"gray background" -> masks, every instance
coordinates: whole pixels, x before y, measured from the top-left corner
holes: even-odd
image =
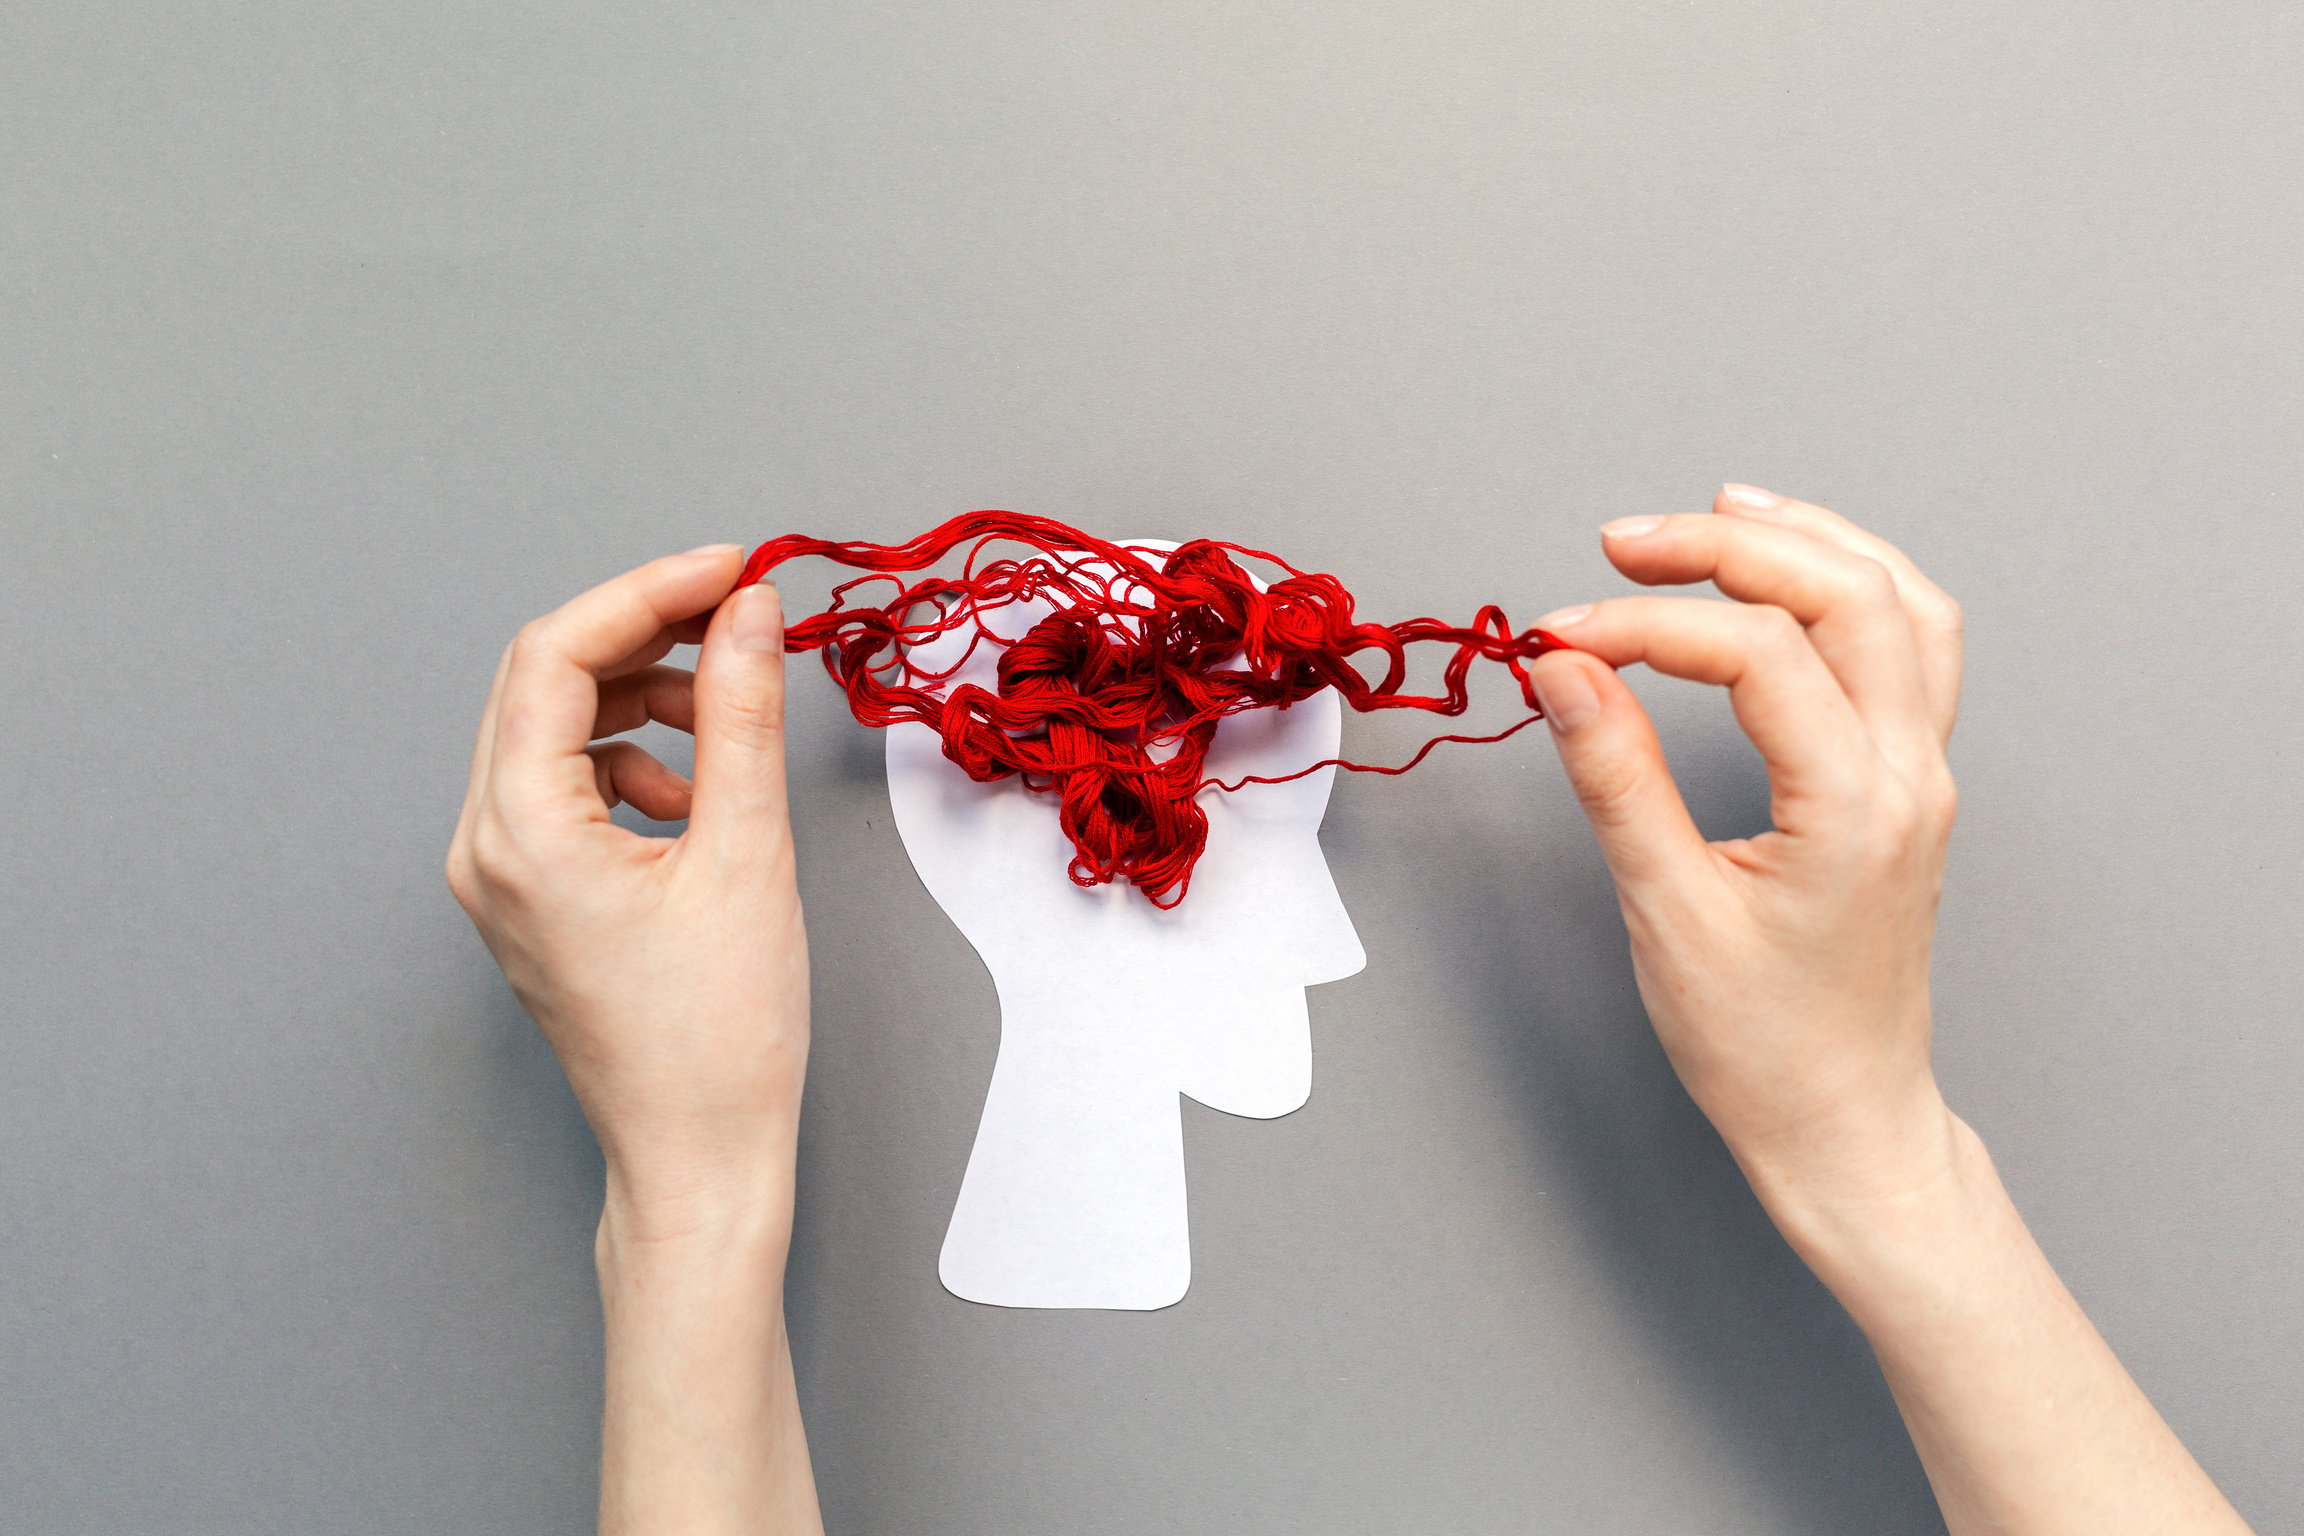
[[[2304,1529],[2304,1227],[2299,664],[2304,664],[2302,17],[2279,3],[1212,3],[0,2],[0,852],[0,1526],[11,1532],[566,1532],[589,1522],[599,1348],[589,1246],[600,1169],[564,1084],[439,881],[470,731],[496,651],[518,621],[653,553],[789,530],[899,538],[968,506],[1009,505],[1124,534],[1232,536],[1347,576],[1376,615],[1542,609],[1615,590],[1592,530],[1605,516],[1697,507],[1728,477],[1835,503],[1901,542],[1969,606],[1974,669],[1956,760],[1965,794],[1940,942],[1941,1070],[2076,1291],[2180,1431],[2263,1530]],[[913,880],[887,821],[876,746],[811,670],[797,686],[796,797],[820,998],[792,1308],[804,1393],[835,1533],[1926,1532],[1939,1523],[1862,1342],[1776,1240],[1643,1026],[1604,877],[1541,738],[1443,753],[1410,780],[1341,783],[1324,837],[1371,964],[1314,995],[1318,1082],[1309,1108],[1275,1124],[1188,1110],[1197,1283],[1159,1315],[1011,1314],[949,1299],[932,1268],[995,1041],[988,979]],[[1765,788],[1715,696],[1649,686],[1701,818],[1721,834],[1756,829]],[[1357,724],[1363,755],[1405,748],[1407,727]]]

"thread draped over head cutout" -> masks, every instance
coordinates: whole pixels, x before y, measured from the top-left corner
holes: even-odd
[[[788,624],[787,652],[819,651],[859,722],[876,728],[912,721],[938,730],[945,756],[981,783],[1016,775],[1032,790],[1051,794],[1074,852],[1068,874],[1083,887],[1125,878],[1163,908],[1183,900],[1209,827],[1200,794],[1299,778],[1326,766],[1394,775],[1415,767],[1439,742],[1497,742],[1542,718],[1525,662],[1567,643],[1537,628],[1515,634],[1499,606],[1483,606],[1468,627],[1420,617],[1389,625],[1355,621],[1353,595],[1335,576],[1301,571],[1275,555],[1216,540],[1194,540],[1166,553],[1111,543],[1048,518],[988,509],[963,514],[903,544],[843,543],[790,534],[759,545],[740,578],[750,585],[790,559],[815,555],[870,573],[836,585],[826,611]],[[1383,767],[1330,758],[1276,777],[1248,776],[1229,784],[1204,777],[1205,759],[1223,718],[1248,709],[1286,706],[1330,687],[1355,710],[1415,709],[1453,718],[1468,708],[1467,676],[1475,659],[1502,663],[1516,680],[1530,715],[1492,736],[1435,736],[1404,764]],[[1405,693],[1407,647],[1425,642],[1450,647],[1439,695]],[[997,692],[952,679],[979,645],[997,646]],[[1049,609],[1019,637],[992,628],[990,616],[1020,603]],[[914,659],[918,649],[947,635],[967,636],[960,656],[932,671]],[[1286,574],[1262,587],[1234,556],[1270,563]],[[1371,683],[1353,659],[1371,651],[1384,661],[1382,679]],[[882,581],[895,591],[877,606],[852,595]],[[966,548],[957,575],[927,574],[929,567]],[[1024,546],[1022,557],[989,558],[999,544]]]

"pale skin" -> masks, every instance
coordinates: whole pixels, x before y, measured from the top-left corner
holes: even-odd
[[[1978,1136],[1946,1106],[1930,1067],[1929,953],[1955,789],[1944,759],[1962,672],[1959,609],[1900,552],[1832,511],[1733,485],[1702,515],[1627,519],[1602,529],[1607,557],[1641,585],[1711,584],[1730,601],[1637,595],[1564,610],[1539,622],[1576,646],[1533,666],[1560,756],[1614,876],[1642,999],[1681,1081],[1724,1139],[1777,1227],[1870,1339],[1954,1536],[2114,1536],[2248,1531],[2081,1312],[2016,1213]],[[600,1528],[613,1536],[821,1532],[782,1314],[797,1127],[808,1035],[807,963],[783,785],[781,611],[772,586],[735,590],[742,552],[728,545],[652,562],[525,627],[497,670],[448,867],[450,883],[562,1061],[606,1155],[607,1191],[596,1246],[608,1340]],[[1771,778],[1772,831],[1708,844],[1688,816],[1647,716],[1614,669],[1631,664],[1723,688]],[[615,736],[649,719],[696,733],[694,785]],[[641,838],[609,820],[616,802],[689,826],[675,839]],[[658,664],[676,644],[702,642],[694,674]]]

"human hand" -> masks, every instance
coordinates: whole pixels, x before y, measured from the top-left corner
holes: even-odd
[[[1606,555],[1628,577],[1647,586],[1710,581],[1735,602],[1639,595],[1562,611],[1537,622],[1578,648],[1541,657],[1531,668],[1562,758],[1615,878],[1641,996],[1676,1071],[1781,1223],[1898,1197],[1942,1172],[1955,1130],[1930,1070],[1929,951],[1955,797],[1943,750],[1954,720],[1961,668],[1960,610],[1898,550],[1829,511],[1745,487],[1727,487],[1709,514],[1624,519],[1603,529]],[[1727,686],[1738,722],[1762,753],[1771,784],[1773,831],[1708,845],[1682,803],[1645,710],[1612,669],[1636,661],[1673,676]]]
[[[786,807],[783,750],[783,626],[778,592],[766,583],[735,591],[742,551],[731,544],[658,560],[608,582],[523,628],[501,660],[479,731],[467,800],[447,860],[448,881],[560,1059],[605,1154],[609,1184],[596,1244],[606,1329],[600,1530],[610,1533],[821,1529],[782,1317],[782,1278],[791,1229],[797,1120],[808,1044],[808,964]],[[696,735],[693,786],[630,742],[594,743],[654,720]],[[678,839],[642,837],[614,825],[609,812],[620,800],[659,820],[689,819]],[[657,664],[676,644],[701,642],[695,674]]]
[[[608,1161],[609,1210],[644,1237],[736,1214],[789,1224],[794,1141],[808,1042],[808,962],[784,795],[782,615],[776,588],[764,583],[730,595],[743,561],[732,544],[657,560],[597,587],[522,629],[502,658],[480,727],[467,799],[447,859],[448,882],[560,1059]],[[653,720],[696,734],[694,786],[630,742],[594,743]],[[690,820],[677,839],[640,836],[615,825],[609,811],[620,800],[659,820]],[[675,644],[702,642],[695,673],[657,664]]]

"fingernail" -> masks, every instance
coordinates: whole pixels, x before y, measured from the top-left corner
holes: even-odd
[[[1594,605],[1587,603],[1560,609],[1544,616],[1536,621],[1533,628],[1556,632],[1581,622],[1592,613]]]
[[[783,639],[779,596],[775,588],[768,583],[758,583],[741,588],[729,601],[733,604],[730,631],[735,650],[754,653],[779,649]]]
[[[686,552],[683,558],[691,558],[707,556],[719,556],[741,551],[742,546],[730,543],[720,543],[701,546]]]
[[[1723,486],[1720,494],[1722,499],[1732,506],[1741,510],[1763,512],[1774,510],[1783,504],[1784,498],[1764,489],[1748,485],[1730,483]]]
[[[1617,539],[1635,538],[1652,533],[1662,526],[1666,520],[1663,516],[1651,515],[1624,518],[1605,523],[1600,530],[1604,538]]]
[[[1600,700],[1579,664],[1564,664],[1533,670],[1531,679],[1545,717],[1554,733],[1561,736],[1572,734],[1590,723],[1600,711]]]

